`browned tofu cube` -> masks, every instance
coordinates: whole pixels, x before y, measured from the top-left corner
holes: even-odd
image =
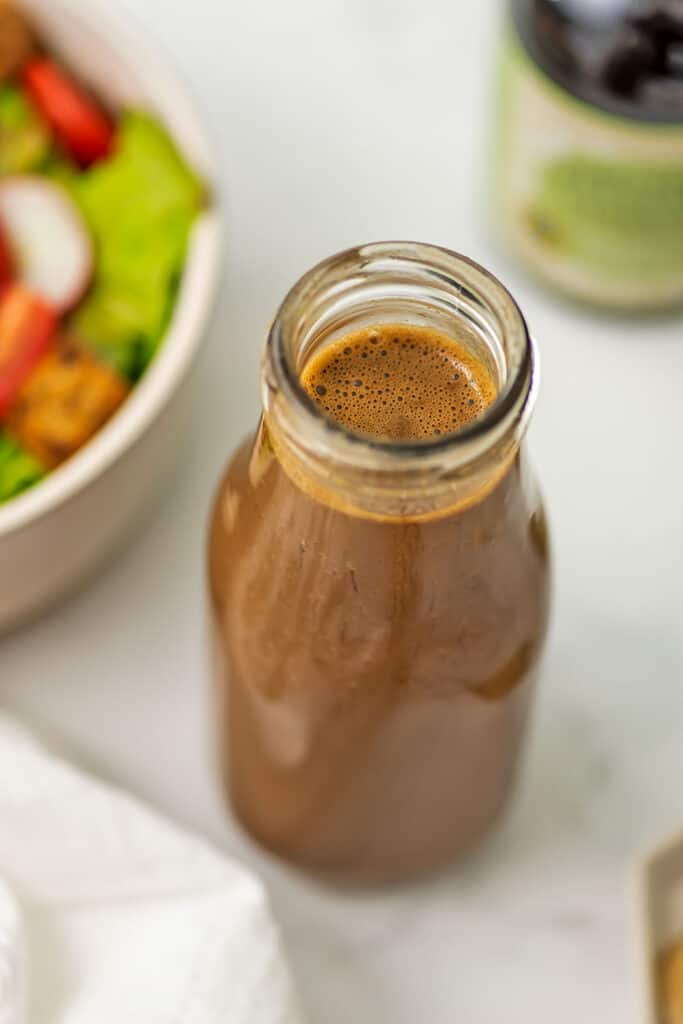
[[[23,67],[36,50],[36,44],[32,30],[22,13],[16,7],[4,2],[0,2],[0,82],[7,82],[19,75]]]
[[[99,362],[72,339],[61,338],[54,349],[37,366],[22,387],[7,417],[6,428],[19,442],[48,468],[53,468],[71,456],[90,439],[118,408],[125,399],[129,389],[128,384],[110,368]]]

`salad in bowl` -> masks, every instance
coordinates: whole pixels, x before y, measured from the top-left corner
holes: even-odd
[[[122,406],[156,355],[171,319],[185,264],[192,226],[207,203],[207,191],[199,175],[189,166],[159,118],[139,107],[112,110],[49,47],[23,9],[7,0],[0,0],[0,506],[38,483],[81,449]]]

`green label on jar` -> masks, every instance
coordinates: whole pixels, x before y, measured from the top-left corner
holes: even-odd
[[[504,228],[527,261],[550,282],[586,300],[626,307],[652,307],[683,301],[683,126],[644,124],[607,115],[573,98],[544,75],[530,60],[513,34],[506,47],[503,92],[499,199]]]

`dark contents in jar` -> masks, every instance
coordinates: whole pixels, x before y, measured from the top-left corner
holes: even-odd
[[[513,0],[513,18],[521,39],[534,61],[548,74],[576,97],[614,114],[646,121],[675,123],[683,120],[683,2],[679,0],[611,0],[597,4],[586,0]]]

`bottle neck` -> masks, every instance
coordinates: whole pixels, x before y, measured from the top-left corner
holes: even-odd
[[[271,327],[263,363],[262,392],[265,431],[280,464],[296,485],[317,500],[346,513],[376,519],[418,520],[453,514],[481,501],[505,474],[517,455],[531,413],[537,382],[536,354],[523,317],[512,297],[497,280],[473,262],[444,249],[412,243],[377,243],[338,254],[307,273],[288,294]],[[481,418],[454,434],[418,442],[378,440],[352,433],[322,413],[300,386],[301,370],[318,350],[355,330],[383,323],[401,323],[432,327],[465,345],[488,369],[497,385],[498,397]]]

